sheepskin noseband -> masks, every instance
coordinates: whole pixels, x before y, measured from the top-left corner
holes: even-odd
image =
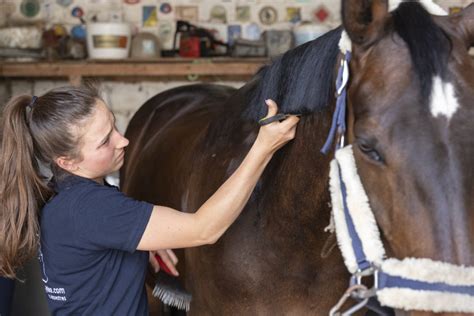
[[[339,247],[342,253],[346,267],[353,276],[351,284],[360,283],[360,277],[369,274],[373,274],[375,279],[374,288],[361,296],[367,296],[376,297],[382,306],[408,310],[418,310],[440,312],[461,312],[470,313],[474,312],[474,268],[455,265],[424,258],[386,259],[385,251],[376,222],[374,215],[370,207],[369,201],[358,173],[351,144],[336,151],[335,157],[330,166],[330,190],[332,202],[332,213]]]

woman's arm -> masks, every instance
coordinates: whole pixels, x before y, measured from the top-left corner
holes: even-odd
[[[259,178],[275,152],[289,141],[295,137],[296,125],[299,119],[293,115],[282,122],[275,122],[261,127],[257,138],[246,157],[238,168],[212,196],[194,213],[184,213],[162,206],[155,206],[149,221],[137,249],[142,250],[152,250],[170,248],[179,248],[197,246],[216,242],[238,216],[246,204]],[[272,100],[267,101],[269,108],[267,117],[275,115],[278,111],[277,106]]]

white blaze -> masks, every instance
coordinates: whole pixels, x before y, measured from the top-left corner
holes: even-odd
[[[453,85],[448,82],[443,82],[439,76],[435,76],[433,79],[433,84],[432,88],[431,101],[430,109],[433,116],[436,117],[440,115],[445,115],[449,120],[457,110],[459,108],[459,104],[455,95],[455,91]]]

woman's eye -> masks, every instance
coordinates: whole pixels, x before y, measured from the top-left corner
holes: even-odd
[[[377,162],[383,162],[383,159],[381,155],[371,146],[363,142],[358,142],[358,146],[361,152],[371,159]]]

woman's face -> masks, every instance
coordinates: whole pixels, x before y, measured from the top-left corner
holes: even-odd
[[[81,148],[81,159],[74,163],[74,170],[70,171],[77,175],[97,181],[101,183],[106,175],[118,170],[123,165],[124,155],[124,149],[130,142],[118,132],[115,126],[115,118],[103,101],[97,100],[94,111],[86,123],[80,128],[81,138],[80,144]]]

